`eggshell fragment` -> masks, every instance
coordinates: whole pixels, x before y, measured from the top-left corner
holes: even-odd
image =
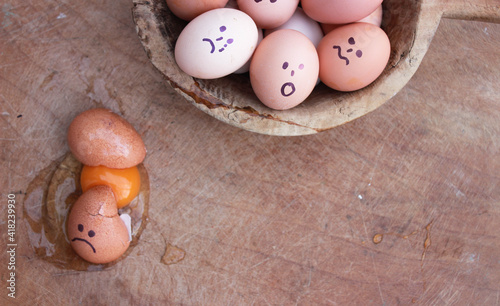
[[[68,217],[67,226],[67,230],[68,238],[74,251],[81,257],[87,261],[98,264],[102,264],[111,262],[119,258],[127,249],[130,243],[129,234],[126,226],[123,220],[119,217],[115,198],[113,192],[110,187],[102,185],[94,187],[83,193],[73,206]]]
[[[95,108],[84,112],[75,117],[69,127],[67,136],[69,148],[78,160],[84,164],[90,166],[105,166],[109,168],[123,169],[132,167],[138,165],[144,160],[146,153],[146,149],[140,136],[130,123],[118,115],[107,109],[99,108]]]

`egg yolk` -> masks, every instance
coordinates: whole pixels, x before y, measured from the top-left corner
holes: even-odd
[[[81,174],[81,183],[82,191],[84,192],[95,186],[104,185],[111,187],[117,201],[117,207],[122,208],[128,204],[138,195],[140,187],[140,175],[137,167],[133,167],[124,169],[114,169],[101,166],[88,166],[84,165]]]

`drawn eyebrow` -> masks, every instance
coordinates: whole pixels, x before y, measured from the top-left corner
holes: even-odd
[[[333,46],[334,49],[338,49],[338,57],[341,59],[346,61],[346,65],[349,65],[349,59],[341,55],[341,47],[339,46]]]

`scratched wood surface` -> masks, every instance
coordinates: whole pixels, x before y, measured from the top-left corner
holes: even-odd
[[[271,304],[275,305],[346,304],[499,305],[500,295],[500,82],[500,25],[443,19],[422,65],[407,86],[395,97],[374,112],[355,121],[317,135],[286,138],[258,135],[224,124],[194,108],[165,84],[157,71],[152,67],[137,37],[131,16],[131,0],[81,1],[29,0],[0,2],[0,130],[1,136],[0,166],[2,246],[6,243],[6,205],[8,193],[17,193],[16,303],[59,304],[156,304]],[[98,272],[65,271],[36,256],[31,246],[22,206],[28,185],[42,171],[69,152],[64,135],[73,116],[95,106],[106,106],[129,120],[143,137],[149,152],[144,164],[148,170],[151,187],[149,222],[132,254],[108,269]],[[183,261],[167,265],[163,257],[168,245],[186,252]],[[6,284],[8,258],[3,246],[0,254],[1,280]],[[13,304],[2,285],[0,304]]]

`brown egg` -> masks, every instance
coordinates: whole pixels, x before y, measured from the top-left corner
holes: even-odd
[[[87,261],[98,264],[102,264],[111,262],[119,258],[128,248],[130,243],[128,230],[123,220],[119,217],[115,198],[112,189],[107,186],[101,185],[92,188],[82,194],[73,206],[69,215],[67,225],[67,230],[68,238],[74,251],[81,257]]]
[[[185,20],[189,21],[193,19],[199,15],[203,13],[213,9],[222,8],[227,4],[228,0],[202,0],[204,1],[196,0],[166,0],[166,3],[169,9],[178,17]]]
[[[121,169],[133,167],[139,164],[144,160],[146,153],[146,149],[140,136],[130,123],[118,115],[107,109],[99,108],[95,108],[84,112],[75,117],[68,129],[68,142],[70,149],[77,159],[84,164],[90,166],[105,166],[109,168]]]

